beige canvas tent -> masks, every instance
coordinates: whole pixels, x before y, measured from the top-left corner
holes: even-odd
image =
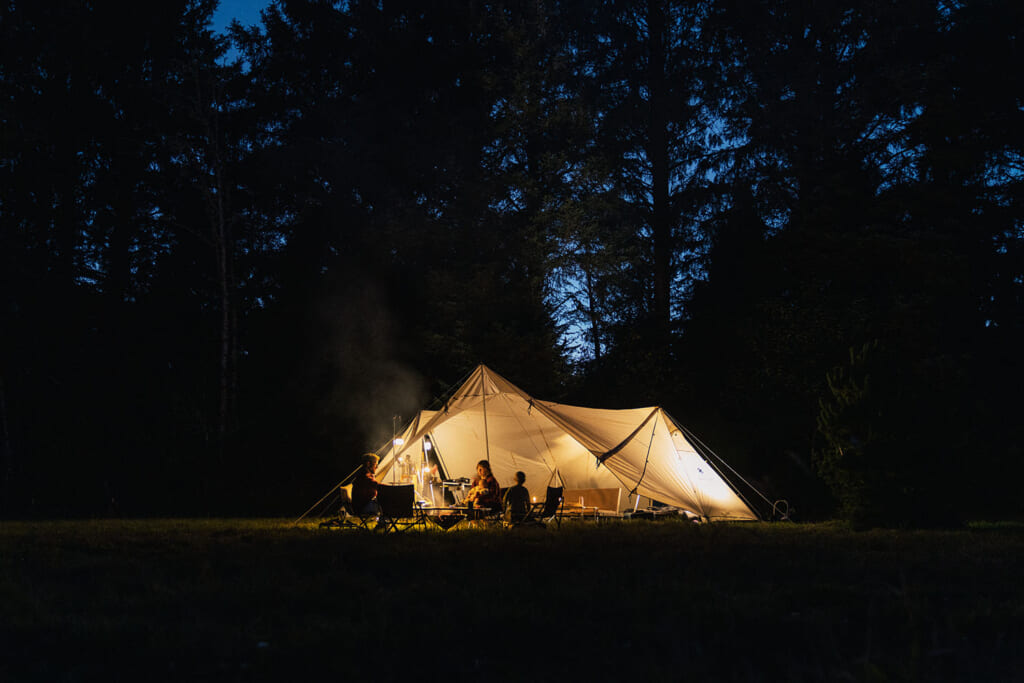
[[[533,398],[486,366],[479,365],[438,411],[422,410],[394,441],[380,450],[383,456],[377,471],[381,482],[412,482],[426,500],[436,493],[430,483],[430,466],[437,463],[447,478],[474,476],[476,462],[487,458],[501,487],[511,485],[516,471],[526,472],[528,489],[542,497],[548,484],[563,485],[569,490],[616,491],[618,511],[632,510],[655,501],[679,508],[707,520],[757,520],[757,516],[685,435],[686,431],[659,407],[618,410],[595,409],[565,405]]]

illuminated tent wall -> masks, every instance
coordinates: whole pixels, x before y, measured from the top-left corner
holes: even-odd
[[[710,520],[755,520],[759,518],[684,436],[684,430],[659,407],[613,410],[584,408],[536,400],[482,364],[438,411],[421,411],[400,436],[401,445],[385,445],[377,476],[384,483],[412,481],[430,498],[423,472],[428,452],[437,459],[447,477],[473,477],[477,461],[487,458],[500,485],[510,486],[518,469],[526,473],[526,487],[540,499],[549,482],[569,488],[620,488],[620,510],[644,507],[652,500],[678,507]]]

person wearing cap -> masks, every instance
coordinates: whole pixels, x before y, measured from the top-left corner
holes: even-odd
[[[375,453],[367,453],[362,456],[362,468],[357,474],[353,482],[351,495],[353,511],[357,514],[362,515],[378,513],[380,508],[376,500],[379,483],[376,479],[375,472],[380,458]]]

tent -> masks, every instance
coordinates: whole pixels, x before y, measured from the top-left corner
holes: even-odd
[[[445,478],[472,477],[478,460],[488,459],[500,486],[511,485],[516,471],[523,471],[532,494],[542,496],[548,484],[583,490],[619,490],[618,503],[619,512],[648,506],[653,501],[678,508],[707,520],[755,520],[759,517],[726,480],[709,450],[694,448],[699,442],[660,407],[613,410],[578,407],[535,399],[484,365],[479,365],[438,410],[422,410],[394,440],[378,451],[383,455],[377,471],[379,480],[386,483],[415,483],[419,494],[429,499],[432,494],[431,469],[436,466]]]

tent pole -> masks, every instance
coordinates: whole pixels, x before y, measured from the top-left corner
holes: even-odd
[[[486,378],[485,373],[481,372],[483,404],[483,412],[485,432],[485,446],[486,458],[489,464],[490,463],[489,442],[489,437],[486,402]]]
[[[395,484],[395,475],[398,468],[397,437],[397,422],[400,416],[394,414],[393,419],[393,432],[391,444],[392,456],[392,484]]]
[[[636,494],[637,498],[633,508],[635,513],[638,507],[640,494],[639,494],[638,489],[645,475],[649,461],[650,451],[653,444],[653,440],[657,425],[656,419],[653,426],[645,459],[644,466],[639,479],[630,494]]]

